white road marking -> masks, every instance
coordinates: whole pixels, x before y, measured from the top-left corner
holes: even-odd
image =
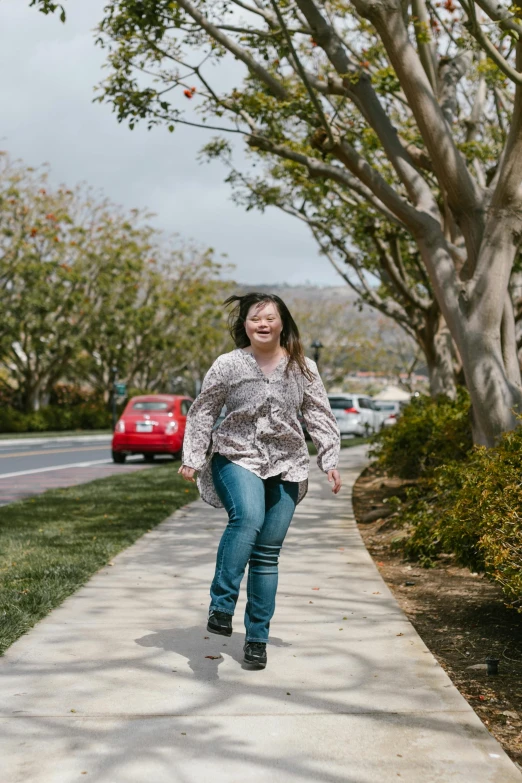
[[[102,446],[99,445],[95,446],[89,446],[61,449],[54,449],[46,448],[33,451],[22,451],[5,454],[0,452],[0,459],[14,458],[30,456],[35,456],[63,453],[76,453],[79,451],[102,450]]]
[[[97,461],[76,463],[72,463],[64,465],[15,472],[3,474],[0,474],[0,479],[10,478],[15,477],[53,471],[71,468],[88,467],[103,464],[108,464],[112,462],[111,460],[99,460]]]

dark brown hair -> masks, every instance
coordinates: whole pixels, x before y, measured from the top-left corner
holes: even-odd
[[[292,366],[297,366],[304,376],[311,381],[314,377],[306,363],[303,347],[298,328],[288,308],[281,298],[276,295],[256,292],[252,292],[244,295],[233,295],[227,298],[224,303],[225,306],[234,305],[230,312],[228,321],[230,333],[236,346],[240,348],[247,348],[250,343],[245,327],[245,321],[249,311],[253,305],[272,302],[276,306],[282,321],[283,326],[280,338],[281,345],[286,351],[289,357],[287,372]]]

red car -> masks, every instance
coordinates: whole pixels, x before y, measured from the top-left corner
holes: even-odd
[[[192,403],[192,398],[176,395],[147,395],[131,398],[116,425],[112,443],[112,456],[114,463],[123,464],[127,456],[133,454],[142,454],[146,460],[153,461],[155,454],[170,454],[176,458],[180,456],[184,437],[187,413]]]

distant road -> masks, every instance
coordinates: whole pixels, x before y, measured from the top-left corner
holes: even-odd
[[[71,486],[116,473],[124,473],[151,467],[140,455],[128,459],[126,465],[114,465],[111,456],[111,435],[91,440],[69,438],[53,439],[37,443],[27,443],[22,439],[13,444],[0,442],[0,506],[28,496],[38,494],[50,488]]]

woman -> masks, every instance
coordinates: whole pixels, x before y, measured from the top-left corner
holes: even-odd
[[[305,358],[297,327],[287,307],[278,296],[258,293],[227,298],[225,305],[235,304],[228,323],[237,349],[218,357],[206,375],[202,388],[187,417],[181,475],[192,482],[198,470],[198,484],[202,499],[216,507],[225,506],[229,520],[219,545],[207,627],[210,632],[231,636],[232,620],[243,575],[248,563],[247,600],[245,615],[246,641],[244,649],[244,661],[264,669],[267,659],[266,648],[277,588],[279,554],[296,506],[306,493],[309,459],[307,447],[298,417],[300,410],[317,450],[319,467],[326,473],[336,495],[342,487],[337,467],[340,442],[339,431],[315,363]],[[224,405],[226,416],[217,431],[212,429]]]

